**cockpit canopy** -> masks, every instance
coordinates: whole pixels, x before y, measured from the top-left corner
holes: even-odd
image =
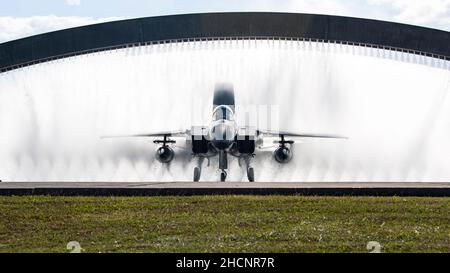
[[[234,120],[234,114],[233,112],[229,106],[222,105],[217,107],[216,107],[213,112],[213,120],[215,121],[224,119],[227,120]]]

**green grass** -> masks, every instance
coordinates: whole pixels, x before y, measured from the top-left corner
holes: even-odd
[[[68,252],[66,246],[69,241],[78,241],[85,252],[368,252],[366,246],[369,241],[378,241],[382,246],[381,252],[450,252],[450,198],[362,197],[263,196],[207,196],[185,197],[67,197],[27,196],[23,197],[0,197],[0,252]]]

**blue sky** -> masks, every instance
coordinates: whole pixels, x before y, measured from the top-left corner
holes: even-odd
[[[40,15],[77,16],[100,17],[119,17],[117,16],[136,17],[180,13],[200,12],[223,11],[256,10],[286,10],[295,2],[303,4],[308,9],[314,1],[286,1],[280,0],[276,1],[260,0],[223,0],[219,1],[215,0],[38,0],[0,0],[1,5],[0,16],[33,16]],[[345,2],[359,4],[367,2],[363,0],[348,0],[344,1],[321,1],[330,7],[332,2]],[[318,6],[324,6],[323,4]]]
[[[34,16],[39,15],[44,16],[46,15],[69,16],[108,17],[121,16],[133,17],[178,12],[183,12],[193,8],[195,9],[200,8],[209,1],[179,1],[167,0],[161,1],[147,0],[148,1],[139,0],[80,0],[82,1],[72,0],[67,1],[65,0],[0,0],[0,16]],[[237,4],[239,1],[229,1]]]
[[[220,0],[84,0],[0,0],[0,42],[54,30],[76,26],[127,18],[198,12],[255,11],[298,12],[328,14],[350,16],[385,20],[418,25],[450,31],[450,0]]]

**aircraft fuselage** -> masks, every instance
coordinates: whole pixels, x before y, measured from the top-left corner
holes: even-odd
[[[234,113],[231,107],[224,105],[220,105],[215,108],[213,112],[213,120],[211,123],[209,133],[209,140],[217,151],[229,151],[232,147],[235,141],[235,138],[237,134],[237,125],[234,119]]]

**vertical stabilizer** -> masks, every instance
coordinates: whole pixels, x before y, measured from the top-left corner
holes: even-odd
[[[234,88],[232,84],[224,83],[220,83],[215,85],[213,104],[213,109],[221,105],[226,105],[230,107],[233,111],[234,113],[235,109],[235,108]]]

